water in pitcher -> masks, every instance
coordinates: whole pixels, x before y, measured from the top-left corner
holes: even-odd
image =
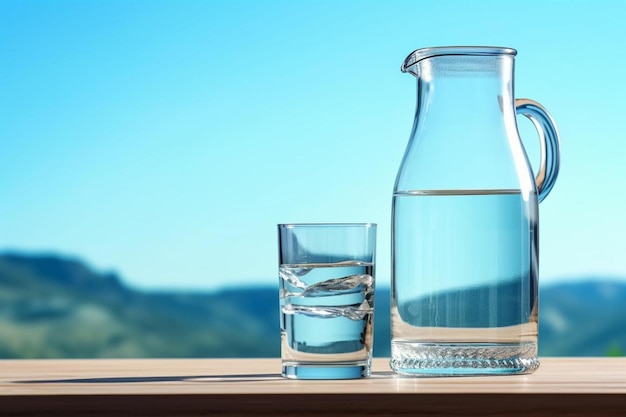
[[[392,243],[394,247],[393,272],[395,277],[392,290],[392,368],[399,373],[428,375],[431,368],[433,375],[531,372],[538,366],[537,355],[537,228],[536,193],[507,190],[437,190],[398,192],[393,197],[394,221]]]

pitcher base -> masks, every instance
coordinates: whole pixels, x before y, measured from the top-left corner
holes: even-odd
[[[401,375],[426,377],[445,376],[467,376],[525,374],[534,372],[539,366],[536,343],[460,343],[423,343],[408,341],[392,341],[390,366],[397,373]]]

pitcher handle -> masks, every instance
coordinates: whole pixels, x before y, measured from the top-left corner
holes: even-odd
[[[549,193],[554,185],[559,171],[560,159],[560,144],[559,135],[554,121],[545,108],[535,101],[528,99],[515,99],[516,113],[526,116],[534,125],[538,132],[540,140],[541,160],[540,168],[535,179],[538,192],[538,201],[542,202]]]

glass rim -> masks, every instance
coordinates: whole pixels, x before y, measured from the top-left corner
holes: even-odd
[[[280,228],[295,228],[308,227],[313,228],[318,227],[322,228],[323,227],[342,227],[346,228],[350,227],[373,228],[377,228],[377,223],[366,223],[279,223],[277,226]]]

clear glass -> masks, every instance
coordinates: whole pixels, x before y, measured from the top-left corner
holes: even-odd
[[[373,341],[376,225],[368,223],[353,224],[278,224],[280,304],[282,376],[294,379],[350,379],[370,376]]]
[[[536,101],[514,99],[513,80],[515,50],[508,48],[474,47],[444,47],[417,50],[407,57],[401,70],[417,76],[417,105],[413,129],[395,184],[392,213],[392,369],[400,374],[421,376],[476,375],[529,373],[537,369],[538,280],[538,204],[552,189],[559,167],[559,143],[557,130],[549,114]],[[542,153],[541,167],[535,179],[518,133],[516,113],[529,117],[538,129]]]

